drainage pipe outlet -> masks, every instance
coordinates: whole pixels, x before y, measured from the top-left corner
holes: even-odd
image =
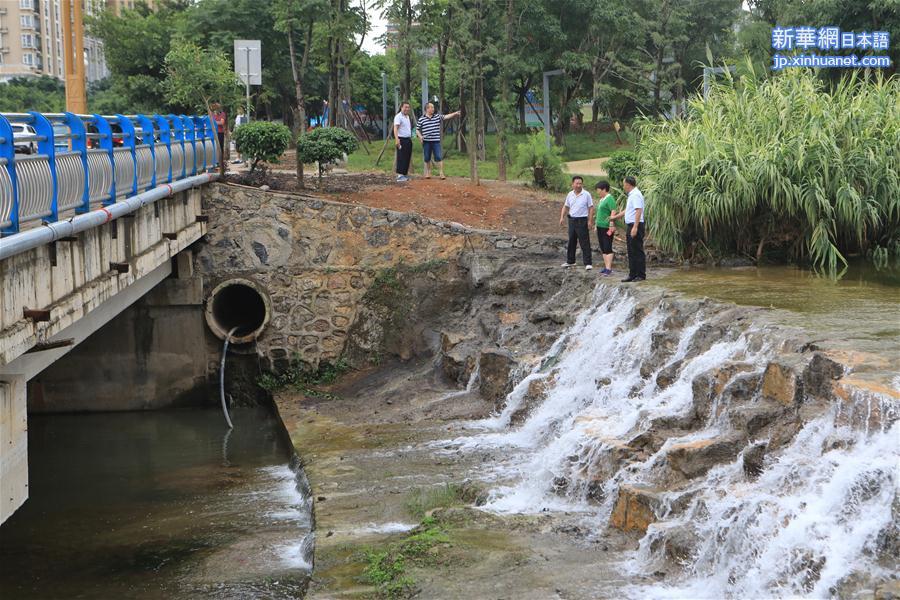
[[[207,299],[205,314],[206,321],[211,331],[220,339],[225,340],[231,330],[235,330],[231,337],[231,343],[242,344],[254,341],[261,335],[270,320],[271,308],[268,296],[263,288],[251,280],[240,278],[234,278],[222,282],[215,287]]]

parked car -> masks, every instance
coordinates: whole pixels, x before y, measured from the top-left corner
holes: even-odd
[[[68,126],[57,123],[53,124],[54,144],[55,151],[65,151],[69,150],[69,140],[66,138],[62,138],[58,136],[64,136],[69,134],[69,130]]]
[[[15,153],[28,154],[33,154],[37,152],[37,145],[35,141],[15,141],[21,138],[37,135],[35,129],[29,125],[24,124],[12,123],[12,127],[14,140],[14,147]]]

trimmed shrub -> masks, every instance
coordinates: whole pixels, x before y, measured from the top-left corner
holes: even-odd
[[[297,151],[299,159],[306,163],[317,163],[319,180],[321,178],[325,165],[342,158],[344,154],[350,154],[358,149],[359,143],[354,134],[344,129],[337,127],[320,127],[299,137],[297,141]]]
[[[519,176],[530,173],[534,186],[558,191],[566,189],[567,183],[564,173],[565,168],[561,158],[562,149],[554,144],[548,150],[543,133],[537,133],[530,136],[527,141],[517,145],[515,168]]]
[[[604,167],[607,172],[611,185],[619,189],[621,188],[623,179],[627,176],[639,177],[640,172],[638,155],[634,151],[626,150],[622,150],[612,153],[604,165]]]
[[[251,159],[250,174],[254,171],[261,160],[270,163],[278,162],[278,160],[288,147],[291,140],[291,132],[289,128],[280,124],[263,121],[255,121],[243,125],[235,130],[233,134],[236,148],[242,155]]]

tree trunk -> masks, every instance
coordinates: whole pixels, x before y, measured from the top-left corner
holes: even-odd
[[[508,62],[512,52],[512,32],[513,10],[513,0],[506,0],[505,33],[505,56],[501,63],[500,100],[501,105],[497,113],[496,123],[498,130],[498,180],[507,181],[507,165],[506,161],[507,149],[507,112],[509,108],[509,95],[510,87]]]
[[[439,98],[440,112],[445,115],[449,110],[445,94],[446,90],[446,58],[448,45],[445,43],[442,47],[440,44],[438,48],[439,62]]]
[[[411,5],[411,0],[403,0],[403,17],[405,26],[402,37],[403,41],[403,69],[401,85],[401,102],[410,99],[412,84],[411,85],[412,72],[412,48],[410,39],[413,16]]]
[[[517,104],[519,123],[519,132],[523,133],[527,130],[525,110],[525,93],[519,93],[517,99]]]
[[[305,118],[304,99],[301,76],[297,68],[293,35],[293,28],[289,27],[287,33],[292,74],[295,88],[296,105],[293,109],[294,116],[293,121],[293,130],[295,142],[305,132]],[[304,180],[304,166],[299,154],[299,152],[295,152],[296,159],[295,164],[297,181],[299,186],[303,188]],[[304,50],[304,56],[308,51],[308,45]]]
[[[481,83],[483,75],[482,68],[481,24],[482,14],[482,0],[477,0],[475,10],[475,33],[476,55],[473,72],[472,83],[472,110],[469,118],[470,126],[470,134],[474,139],[469,145],[470,169],[470,177],[475,185],[480,185],[477,162],[478,156],[482,149],[479,145],[479,138],[482,132],[484,111],[482,87]]]
[[[461,153],[467,152],[467,145],[464,136],[467,128],[466,126],[469,116],[466,107],[466,97],[464,84],[462,78],[460,78],[459,97],[459,109],[462,113],[459,122],[456,139],[457,150]]]

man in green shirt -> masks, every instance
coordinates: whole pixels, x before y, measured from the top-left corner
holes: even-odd
[[[595,222],[600,249],[603,257],[605,267],[600,271],[601,275],[608,276],[612,274],[613,248],[613,240],[615,232],[615,225],[610,216],[618,209],[615,199],[610,193],[610,184],[606,181],[601,181],[596,184],[597,196],[595,211]]]

